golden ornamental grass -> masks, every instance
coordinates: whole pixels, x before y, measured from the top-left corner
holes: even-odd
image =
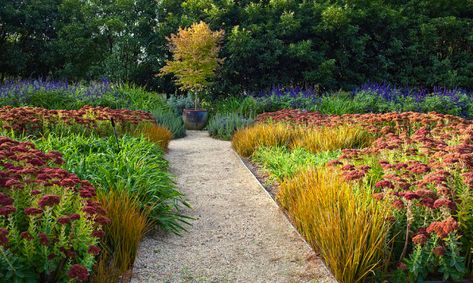
[[[322,151],[328,151],[346,148],[359,148],[367,146],[374,140],[374,136],[370,134],[362,128],[350,126],[322,127],[312,128],[292,125],[281,123],[259,123],[253,126],[239,130],[234,135],[232,141],[232,146],[241,156],[248,157],[252,155],[258,147],[285,146],[292,148],[304,148],[314,153],[318,153]]]
[[[360,127],[358,127],[343,125],[344,126],[330,127],[307,128],[303,131],[301,130],[299,135],[293,140],[292,147],[295,148],[304,148],[314,153],[318,153],[324,151],[328,151],[347,148],[362,148],[368,146],[374,140],[374,136],[370,134],[365,130]]]
[[[169,143],[172,138],[172,133],[166,128],[158,125],[154,123],[142,123],[134,130],[134,135],[138,135],[142,134],[146,138],[159,146],[164,150],[167,150]]]
[[[101,191],[98,192],[98,199],[107,213],[107,217],[111,218],[111,223],[104,227],[105,236],[102,240],[103,250],[96,267],[94,282],[127,282],[131,275],[130,269],[133,265],[140,242],[149,227],[148,216],[141,211],[138,201],[126,192],[115,190],[111,190],[107,192]]]
[[[300,231],[314,248],[320,252],[328,266],[339,281],[348,283],[365,281],[376,270],[383,267],[383,262],[389,262],[384,258],[389,255],[388,234],[390,223],[387,219],[390,214],[390,210],[386,203],[373,200],[370,190],[362,190],[355,192],[341,177],[338,172],[334,172],[331,168],[321,168],[319,169],[309,169],[282,183],[277,196],[278,201],[286,209]]]
[[[259,123],[251,127],[238,130],[233,136],[232,143],[233,148],[242,156],[247,157],[251,156],[258,147],[265,146],[287,146],[292,142],[293,138],[299,134],[300,129],[282,123],[274,124]]]

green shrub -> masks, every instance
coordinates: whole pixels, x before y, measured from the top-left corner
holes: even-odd
[[[181,230],[183,221],[187,221],[185,217],[179,213],[180,206],[185,203],[180,192],[176,190],[172,179],[168,172],[168,164],[164,157],[164,151],[145,138],[137,138],[126,135],[119,139],[118,144],[114,137],[102,138],[96,136],[70,135],[58,135],[50,134],[47,138],[35,141],[37,146],[45,151],[57,150],[63,153],[66,168],[80,177],[91,181],[98,189],[107,191],[112,188],[118,191],[127,191],[132,197],[136,195],[140,202],[141,208],[150,210],[149,218],[163,229],[177,232]]]
[[[118,94],[118,101],[114,108],[125,108],[133,110],[141,110],[150,111],[158,109],[167,110],[169,109],[164,96],[154,92],[150,92],[141,87],[133,85],[123,84],[125,85],[119,85],[116,90]]]
[[[335,114],[340,115],[344,114],[355,113],[356,108],[351,97],[349,93],[343,92],[337,92],[339,93],[327,94],[322,96],[319,107],[318,111],[324,114]]]
[[[425,98],[420,104],[420,110],[423,112],[432,112],[432,111],[440,113],[453,115],[471,117],[472,113],[468,113],[469,109],[468,110],[469,104],[473,103],[471,99],[465,94],[459,96],[458,100],[455,100],[448,96],[430,95]]]
[[[182,115],[183,110],[187,108],[193,108],[194,106],[194,101],[193,97],[189,94],[186,96],[179,96],[171,95],[171,97],[167,99],[167,104],[170,108],[174,112],[179,115]]]
[[[244,117],[238,114],[233,113],[231,114],[218,114],[211,118],[207,126],[208,131],[210,136],[226,140],[230,140],[232,137],[234,132],[239,129],[243,128],[253,123],[253,119]]]
[[[159,111],[153,111],[152,114],[156,120],[157,124],[161,126],[166,128],[172,132],[172,137],[173,139],[180,138],[184,137],[186,134],[186,130],[181,116],[176,114],[177,113],[167,111],[163,111],[157,110]]]
[[[228,97],[230,98],[216,100],[213,104],[212,112],[215,114],[226,114],[235,113],[241,115],[245,117],[249,117],[253,118],[257,115],[265,111],[263,105],[259,99],[249,96],[243,97]]]

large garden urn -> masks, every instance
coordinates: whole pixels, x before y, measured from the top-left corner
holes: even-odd
[[[208,118],[208,111],[203,109],[184,109],[183,112],[183,119],[185,126],[187,130],[202,130],[205,126],[207,122]]]

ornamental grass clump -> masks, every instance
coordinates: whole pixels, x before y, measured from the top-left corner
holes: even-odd
[[[334,127],[319,127],[311,129],[309,128],[301,132],[301,134],[295,138],[291,146],[295,148],[304,148],[313,153],[318,153],[324,151],[330,151],[339,149],[354,148],[363,148],[369,145],[374,140],[374,136],[362,128],[344,125],[340,126]]]
[[[133,131],[133,135],[138,136],[143,135],[147,139],[160,147],[164,150],[167,150],[169,143],[172,138],[172,133],[168,129],[158,125],[154,123],[140,123]]]
[[[371,196],[371,192],[366,190],[356,190],[341,178],[338,172],[328,169],[309,169],[298,174],[294,177],[283,182],[278,193],[277,198],[281,205],[285,208],[299,230],[313,247],[318,250],[339,282],[363,282],[373,275],[376,270],[382,269],[389,258],[389,241],[388,232],[391,224],[388,219],[390,208],[384,203],[374,201]]]
[[[105,251],[101,255],[98,262],[94,278],[94,282],[119,282],[131,279],[131,270],[136,256],[140,241],[150,226],[148,219],[148,212],[141,210],[139,201],[125,192],[112,189],[108,192],[102,191],[98,191],[98,199],[103,207],[107,212],[107,216],[113,221],[104,228],[105,234],[101,241]]]
[[[0,282],[62,282],[70,280],[86,281],[95,263],[95,258],[102,250],[98,247],[99,239],[104,233],[102,227],[110,222],[100,204],[94,200],[96,192],[92,184],[59,167],[64,162],[60,153],[53,151],[46,153],[36,149],[31,142],[20,142],[4,137],[0,137]]]
[[[289,146],[294,138],[299,133],[298,129],[282,123],[270,124],[259,123],[251,127],[240,129],[233,135],[232,144],[233,148],[241,155],[245,157],[251,156],[258,147],[267,146]]]

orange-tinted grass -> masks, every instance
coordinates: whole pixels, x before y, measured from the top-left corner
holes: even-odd
[[[107,192],[101,191],[98,192],[98,199],[107,213],[107,217],[111,218],[111,223],[104,227],[105,236],[102,240],[103,251],[96,266],[95,274],[93,282],[127,282],[131,275],[131,269],[133,265],[140,242],[149,227],[147,214],[141,211],[138,201],[126,192],[115,190],[111,190]]]
[[[299,129],[288,125],[279,123],[277,124],[272,124],[260,123],[253,126],[239,130],[233,135],[232,144],[233,148],[242,156],[247,157],[251,156],[258,147],[263,146],[287,146],[292,143],[293,138],[299,134]]]
[[[372,198],[370,190],[363,190],[355,191],[342,178],[339,173],[329,168],[320,168],[303,171],[291,179],[287,180],[281,184],[277,199],[288,212],[298,229],[311,245],[320,252],[328,266],[339,282],[364,282],[376,270],[383,267],[383,262],[389,262],[384,258],[389,255],[388,232],[390,225],[388,218],[390,214],[389,206],[385,202],[376,201]]]
[[[304,148],[314,153],[318,153],[324,151],[329,151],[348,148],[361,148],[369,146],[374,141],[374,135],[359,127],[343,125],[344,126],[328,127],[306,128],[306,130],[300,132],[300,133],[293,141],[291,147],[296,148]]]
[[[169,143],[172,138],[172,134],[168,129],[158,125],[154,123],[142,123],[136,128],[134,133],[137,135],[141,134],[146,138],[152,142],[160,146],[163,150],[167,150]]]

